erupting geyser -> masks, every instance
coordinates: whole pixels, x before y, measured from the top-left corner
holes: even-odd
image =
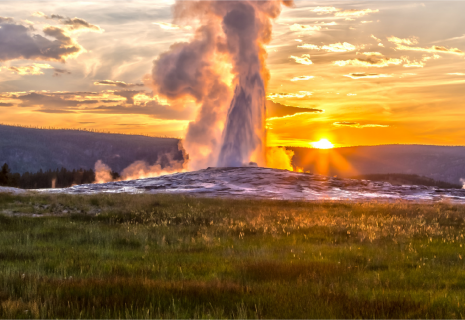
[[[282,4],[288,5],[292,2],[279,0],[253,1],[177,1],[174,7],[174,22],[178,24],[188,23],[198,23],[195,34],[189,42],[173,44],[169,51],[162,54],[154,63],[152,74],[153,85],[156,93],[172,102],[185,102],[192,98],[200,106],[196,119],[189,124],[184,142],[184,146],[190,156],[189,169],[199,169],[208,166],[241,166],[250,162],[254,162],[263,167],[266,163],[265,94],[266,83],[269,76],[264,62],[266,54],[264,47],[271,39],[271,20],[279,15]]]

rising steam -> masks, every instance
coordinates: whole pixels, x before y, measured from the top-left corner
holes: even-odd
[[[254,1],[178,1],[174,5],[174,24],[197,24],[195,34],[189,42],[177,43],[155,61],[152,71],[152,83],[156,93],[172,102],[186,102],[194,100],[199,107],[196,119],[189,124],[184,142],[184,146],[190,156],[189,170],[201,169],[210,166],[241,166],[250,162],[254,162],[262,166],[266,166],[265,93],[266,84],[269,76],[265,64],[266,51],[263,46],[271,40],[271,20],[279,15],[282,5],[291,5],[290,1],[276,0]]]

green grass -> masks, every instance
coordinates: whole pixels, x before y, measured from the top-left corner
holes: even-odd
[[[0,194],[0,317],[5,318],[461,318],[465,316],[465,249],[464,230],[465,206],[444,203],[420,204],[403,202],[391,203],[302,202],[199,199],[180,196],[107,194],[90,196],[48,195],[31,194],[24,196]]]

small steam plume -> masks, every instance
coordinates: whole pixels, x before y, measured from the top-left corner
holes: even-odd
[[[95,175],[95,182],[98,183],[104,183],[108,182],[113,181],[111,174],[111,168],[100,160],[99,160],[95,163],[94,167]]]
[[[461,181],[463,185],[462,189],[465,189],[465,179],[461,178],[460,181],[460,183]]]
[[[184,149],[181,140],[178,145],[178,150],[182,152],[183,156],[183,160],[174,160],[176,155],[175,152],[166,153],[160,156],[154,164],[150,165],[144,161],[135,161],[121,172],[120,178],[114,179],[111,168],[100,160],[95,163],[95,183],[105,183],[113,181],[121,181],[139,179],[154,177],[179,172],[185,172],[189,161],[189,158]]]
[[[152,84],[156,93],[172,102],[187,102],[193,99],[199,107],[196,119],[189,124],[184,142],[185,147],[190,156],[189,169],[193,170],[213,166],[241,166],[250,162],[254,162],[263,167],[266,163],[265,96],[266,84],[269,76],[265,65],[266,51],[263,46],[271,40],[271,20],[279,15],[282,5],[292,5],[291,1],[277,0],[251,1],[225,1],[221,0],[207,1],[178,1],[174,4],[174,23],[181,25],[187,22],[198,25],[190,42],[176,43],[155,61],[152,71]]]

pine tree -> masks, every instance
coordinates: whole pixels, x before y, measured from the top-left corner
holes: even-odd
[[[5,162],[0,171],[0,185],[5,186],[9,186],[10,178],[10,170],[7,163],[6,164]]]

